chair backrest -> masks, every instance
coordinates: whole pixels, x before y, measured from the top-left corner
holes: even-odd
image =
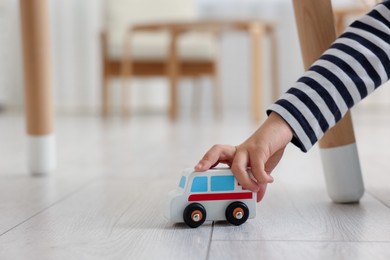
[[[194,0],[104,0],[105,16],[105,26],[108,31],[108,41],[110,46],[121,46],[123,42],[123,36],[126,29],[134,23],[172,21],[179,21],[192,20],[197,17],[197,12]]]
[[[196,18],[196,10],[194,0],[105,0],[105,14],[106,26],[110,28],[117,28],[122,29],[132,24],[142,22],[180,20],[186,20]]]

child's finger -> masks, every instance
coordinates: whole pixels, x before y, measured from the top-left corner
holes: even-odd
[[[260,184],[259,187],[259,189],[257,193],[257,202],[260,202],[263,198],[265,194],[267,186],[267,184]]]
[[[250,160],[250,164],[252,173],[254,177],[257,181],[260,184],[272,183],[273,182],[273,178],[269,175],[268,175],[264,169],[264,165],[266,160],[266,158],[262,158],[255,154],[249,154]]]
[[[226,145],[214,145],[203,157],[195,167],[196,172],[197,171],[205,171],[211,168],[216,165],[221,161],[222,161],[233,158],[235,153],[235,148],[234,146]]]
[[[235,156],[232,164],[231,169],[235,176],[238,182],[244,187],[254,192],[256,192],[259,190],[259,186],[255,181],[251,179],[247,171],[246,170],[248,162],[248,156],[246,152],[238,151]]]

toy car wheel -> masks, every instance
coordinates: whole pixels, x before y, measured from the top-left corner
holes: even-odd
[[[242,202],[233,202],[227,207],[225,215],[228,222],[232,224],[237,226],[242,224],[245,223],[249,216],[249,210],[246,204]]]
[[[188,226],[192,228],[196,228],[203,224],[205,222],[206,218],[206,211],[204,207],[200,204],[198,203],[192,203],[186,207],[183,213],[183,217],[184,221]]]

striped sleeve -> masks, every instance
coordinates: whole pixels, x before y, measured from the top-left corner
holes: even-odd
[[[276,112],[288,123],[294,132],[294,136],[292,142],[305,152],[309,150],[324,134],[327,130],[333,126],[346,114],[349,109],[376,89],[390,79],[390,0],[387,0],[378,5],[367,14],[350,25],[346,30],[331,46],[289,90],[267,110],[267,113]]]

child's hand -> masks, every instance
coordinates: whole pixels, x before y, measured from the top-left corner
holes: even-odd
[[[271,113],[262,126],[249,138],[245,142],[238,146],[224,145],[214,145],[204,156],[195,167],[195,171],[205,171],[215,166],[219,163],[224,163],[229,165],[239,183],[244,187],[254,192],[257,192],[257,202],[263,198],[267,184],[273,182],[273,178],[269,176],[280,160],[287,144],[291,141],[293,134],[291,129],[287,123],[276,113]],[[252,180],[246,171],[247,167],[251,167],[252,174],[255,180]]]

